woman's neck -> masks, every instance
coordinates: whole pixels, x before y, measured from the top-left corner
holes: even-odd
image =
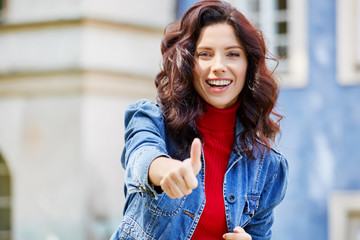
[[[205,109],[204,114],[197,119],[196,123],[197,127],[214,131],[220,131],[233,130],[235,126],[236,120],[236,113],[238,108],[240,104],[239,100],[237,103],[230,107],[225,109],[218,109],[208,104],[205,105]]]

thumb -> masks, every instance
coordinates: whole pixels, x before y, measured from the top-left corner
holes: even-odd
[[[194,174],[196,174],[196,175],[200,172],[201,168],[201,142],[199,138],[195,138],[192,143],[191,148],[190,155],[191,161],[192,167],[193,165]]]

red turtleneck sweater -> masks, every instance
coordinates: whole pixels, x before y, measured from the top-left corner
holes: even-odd
[[[203,137],[203,148],[205,160],[205,188],[206,204],[194,233],[191,239],[198,240],[204,239],[208,240],[215,239],[217,240],[222,239],[222,235],[228,232],[225,214],[225,210],[223,194],[223,182],[229,159],[234,143],[234,130],[236,119],[236,111],[240,104],[240,102],[227,109],[217,109],[209,105],[206,105],[205,113],[196,121],[196,127]]]

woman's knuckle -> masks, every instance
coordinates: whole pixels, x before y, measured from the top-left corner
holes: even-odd
[[[183,165],[179,167],[179,172],[183,175],[187,172],[187,168],[188,168],[186,164],[183,164]]]
[[[173,179],[176,177],[177,173],[176,171],[173,171],[169,173],[169,177]]]
[[[191,189],[187,189],[185,193],[185,195],[188,195],[192,193],[192,190]]]

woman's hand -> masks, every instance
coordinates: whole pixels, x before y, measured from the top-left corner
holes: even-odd
[[[248,234],[246,233],[244,229],[238,226],[237,228],[236,226],[233,233],[227,233],[223,235],[223,238],[227,240],[250,240],[253,238]]]
[[[165,157],[161,157],[157,158],[150,164],[149,171],[149,179],[153,184],[157,186],[161,186],[162,190],[171,198],[181,198],[186,195],[188,195],[197,187],[198,183],[196,176],[201,170],[201,143],[199,139],[195,138],[193,142],[191,147],[190,158],[183,161],[172,159]]]

